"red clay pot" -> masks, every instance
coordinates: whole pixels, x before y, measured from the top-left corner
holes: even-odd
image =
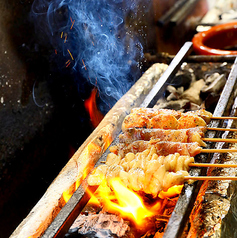
[[[237,55],[237,50],[227,50],[237,46],[237,22],[232,22],[230,23],[222,24],[212,27],[208,30],[203,32],[198,33],[194,36],[192,40],[193,44],[193,48],[195,53],[200,55]]]

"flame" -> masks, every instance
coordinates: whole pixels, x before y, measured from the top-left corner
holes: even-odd
[[[97,107],[96,103],[97,89],[98,88],[94,88],[91,93],[90,97],[84,102],[85,107],[88,112],[90,116],[91,122],[94,128],[98,126],[99,122],[100,123],[104,116],[99,110]]]
[[[180,194],[182,190],[183,186],[184,185],[175,185],[171,187],[166,191],[167,192],[161,191],[158,196],[160,199],[161,197],[161,199],[174,197]]]
[[[123,185],[119,178],[115,178],[110,181],[110,183],[114,191],[116,197],[118,201],[118,204],[115,203],[111,201],[107,201],[106,206],[107,208],[107,206],[112,209],[118,210],[122,216],[128,216],[132,218],[139,225],[141,225],[146,217],[150,217],[154,215],[154,213],[148,210],[145,206],[141,198],[136,194]]]
[[[101,147],[93,142],[90,142],[86,147],[84,151],[84,153],[82,157],[82,164],[87,164],[87,161],[90,156],[94,154],[97,154],[101,152]],[[65,202],[67,203],[70,198],[80,185],[80,181],[81,180],[77,179],[73,186],[69,188],[70,189],[64,191],[62,195]],[[87,176],[90,170],[90,167],[88,166],[87,165],[83,172],[82,180],[84,180],[86,176]]]
[[[155,215],[154,209],[150,209],[145,206],[141,197],[134,192],[129,189],[121,182],[120,178],[116,177],[109,180],[109,183],[112,188],[113,192],[111,190],[107,185],[105,178],[101,184],[98,190],[97,196],[101,198],[101,202],[103,203],[103,207],[109,212],[114,213],[119,213],[123,217],[131,220],[140,227],[144,222],[144,218],[151,217]],[[99,201],[93,195],[89,203],[98,203]]]
[[[76,191],[80,184],[78,180],[74,183],[74,184],[72,188],[69,189],[64,191],[62,197],[63,195],[63,198],[65,202],[66,203],[67,203],[75,191]]]
[[[183,185],[176,185],[168,189],[166,192],[162,191],[160,193],[155,204],[151,205],[145,205],[142,198],[137,194],[125,186],[118,177],[110,179],[107,184],[106,178],[102,176],[101,180],[101,184],[95,194],[91,194],[91,198],[89,202],[90,204],[103,205],[104,209],[105,209],[109,212],[114,213],[118,213],[122,217],[126,219],[132,220],[137,226],[141,227],[145,225],[145,218],[151,217],[157,215],[161,210],[162,206],[162,202],[164,198],[171,198],[176,196],[180,194],[182,189]],[[111,191],[110,186],[112,189]]]

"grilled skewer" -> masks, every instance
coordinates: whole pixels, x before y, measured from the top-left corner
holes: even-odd
[[[159,139],[161,141],[165,141],[178,142],[185,143],[198,142],[200,146],[206,146],[205,141],[204,143],[202,139],[206,130],[205,127],[195,127],[197,128],[181,129],[177,130],[167,129],[169,130],[161,129],[157,129],[135,128],[130,128],[125,130],[124,133],[119,136],[119,139],[120,143],[130,144],[132,142],[138,140],[143,140],[147,141],[151,139],[151,138],[155,139]]]
[[[135,128],[133,127],[143,128],[150,128],[173,129],[182,129],[200,126],[207,126],[211,119],[237,119],[237,117],[213,117],[211,113],[204,110],[204,109],[182,113],[178,111],[167,109],[140,108],[134,108],[129,115],[125,117],[122,126],[122,132],[129,128]]]
[[[206,167],[237,167],[237,165],[218,165],[194,163],[194,156],[200,153],[212,153],[216,152],[220,153],[233,152],[237,152],[237,149],[204,149],[200,146],[206,146],[204,141],[217,141],[222,139],[203,138],[205,132],[207,128],[206,126],[212,118],[212,114],[203,110],[196,112],[191,112],[183,113],[172,110],[158,110],[146,108],[136,108],[125,118],[122,127],[123,134],[119,137],[120,143],[110,147],[110,153],[108,154],[106,163],[96,168],[88,178],[89,185],[99,185],[105,178],[107,182],[112,178],[119,177],[126,186],[135,191],[141,191],[156,197],[162,190],[166,191],[170,186],[183,184],[185,180],[191,179],[195,180],[196,177],[189,176],[188,172],[189,166]],[[225,139],[226,142],[236,142],[236,140]],[[164,128],[162,129],[152,129],[154,128]],[[204,178],[198,177],[199,180]]]
[[[140,153],[128,153],[123,157],[110,153],[107,157],[106,163],[97,167],[88,178],[88,184],[93,186],[96,185],[100,185],[105,178],[109,183],[109,180],[117,177],[129,188],[135,191],[142,191],[148,194],[152,194],[154,197],[158,195],[160,191],[164,190],[165,191],[170,187],[174,185],[179,185],[183,184],[185,180],[197,178],[188,175],[189,167],[195,166],[200,167],[237,167],[237,165],[221,164],[206,164],[194,163],[194,157],[186,156],[181,156],[179,153],[171,154],[167,156],[158,156],[155,147],[152,147]],[[199,177],[198,178],[203,180],[205,178]]]
[[[170,154],[178,153],[181,155],[196,156],[197,154],[204,153],[228,153],[237,152],[237,149],[202,149],[197,142],[189,143],[172,142],[155,140],[151,139],[153,140],[147,141],[140,140],[132,142],[128,145],[121,143],[118,144],[110,147],[110,152],[114,153],[123,157],[125,154],[130,152],[135,153],[141,152],[152,146],[156,147],[156,153],[159,155],[166,156]]]
[[[151,139],[158,139],[161,141],[179,142],[184,143],[188,143],[197,142],[200,146],[204,146],[205,148],[206,144],[205,141],[210,142],[218,142],[237,143],[237,139],[212,138],[204,138],[204,136],[206,129],[205,127],[194,127],[196,128],[181,129],[177,130],[167,129],[168,130],[162,129],[158,129],[136,128],[130,128],[125,130],[124,133],[120,134],[119,138],[119,142],[121,143],[125,143],[127,145],[137,140],[143,140],[148,141]]]

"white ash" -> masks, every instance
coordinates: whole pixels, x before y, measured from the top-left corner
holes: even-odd
[[[120,217],[113,214],[109,214],[101,212],[102,213],[96,214],[82,215],[78,216],[78,217],[73,224],[70,229],[74,229],[78,227],[78,233],[83,234],[94,232],[99,233],[97,232],[101,232],[101,230],[107,231],[120,237],[124,236],[130,229],[129,225],[121,218]]]

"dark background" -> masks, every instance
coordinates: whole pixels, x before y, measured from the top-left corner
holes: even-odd
[[[54,49],[39,43],[34,31],[34,28],[28,17],[32,1],[10,1],[2,0],[0,4],[0,85],[0,215],[0,237],[8,237],[28,214],[33,207],[45,192],[47,188],[83,141],[88,137],[92,129],[88,115],[84,108],[83,100],[89,96],[90,86],[84,93],[78,94],[77,86],[73,79],[73,74],[69,68],[58,69],[56,58],[51,56]],[[63,57],[58,60],[64,61]]]

